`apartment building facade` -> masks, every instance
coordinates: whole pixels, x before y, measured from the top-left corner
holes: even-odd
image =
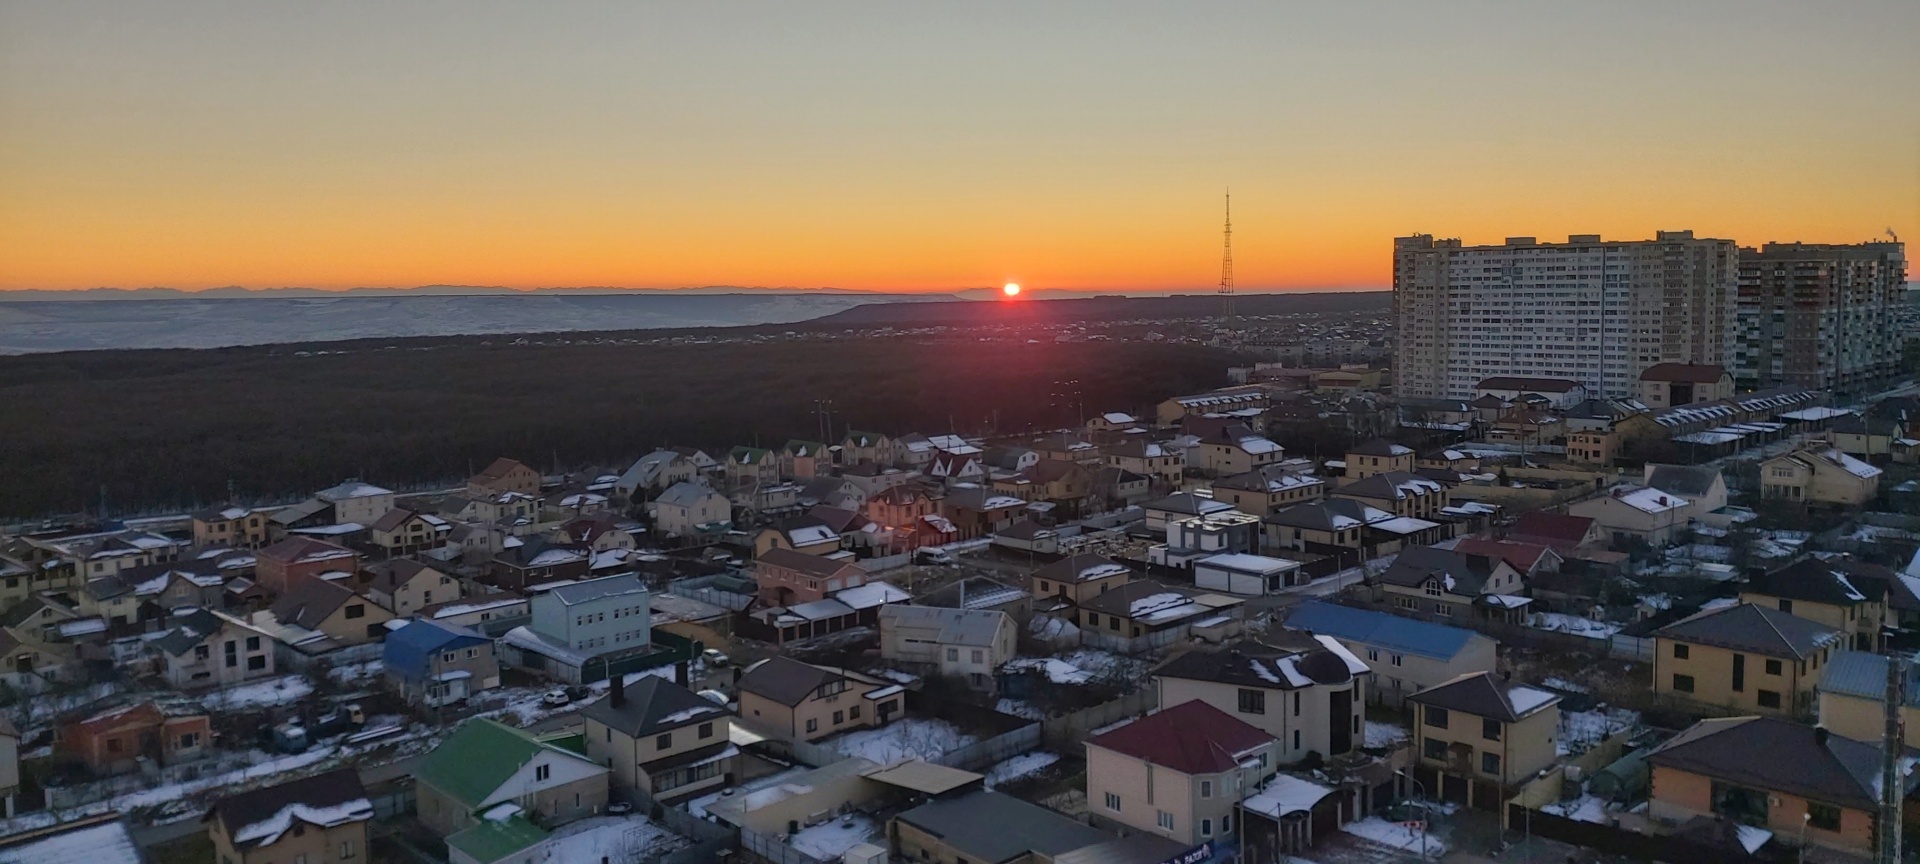
[[[1730,369],[1737,384],[1748,389],[1788,385],[1848,393],[1857,392],[1898,372],[1901,358],[1903,335],[1894,315],[1904,296],[1907,270],[1903,244],[1896,242],[1852,244],[1771,243],[1739,251],[1736,340]]]
[[[1652,241],[1603,241],[1599,235],[1571,235],[1565,243],[1541,242],[1532,237],[1511,237],[1501,244],[1466,247],[1458,240],[1419,235],[1395,239],[1393,312],[1399,336],[1394,363],[1395,393],[1402,397],[1473,398],[1476,382],[1498,376],[1559,378],[1580,382],[1590,396],[1636,397],[1640,371],[1662,362],[1729,364],[1734,333],[1739,253],[1733,241],[1693,237],[1692,231],[1660,231]]]

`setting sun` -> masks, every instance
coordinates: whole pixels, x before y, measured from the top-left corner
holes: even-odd
[[[1021,286],[1016,283],[1008,283],[1003,286],[1003,293],[1008,297],[1013,297],[1018,295],[1021,291]]]

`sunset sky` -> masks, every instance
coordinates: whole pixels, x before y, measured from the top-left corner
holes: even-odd
[[[1510,234],[1642,238],[1671,227],[1740,240],[1866,241],[1889,229],[1920,240],[1920,3],[1914,0],[1577,2],[947,2],[420,2],[0,0],[0,289],[171,286],[792,286],[922,290],[1022,284],[1028,288],[1205,288],[1218,280],[1222,189],[1233,187],[1237,278],[1243,290],[1385,286],[1392,236],[1420,231],[1490,243]]]

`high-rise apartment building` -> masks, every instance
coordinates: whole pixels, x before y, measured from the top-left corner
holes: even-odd
[[[1853,393],[1898,372],[1905,335],[1898,323],[1899,308],[1905,290],[1906,268],[1903,243],[1880,242],[1851,245],[1778,243],[1740,250],[1736,356],[1730,369],[1739,386],[1756,388],[1786,385]]]
[[[1735,319],[1738,250],[1732,240],[1696,239],[1691,231],[1663,231],[1648,241],[1604,241],[1597,235],[1571,235],[1565,243],[1542,243],[1531,237],[1514,237],[1499,245],[1464,247],[1459,240],[1420,235],[1395,239],[1393,311],[1397,329],[1394,371],[1395,393],[1411,397],[1472,398],[1478,381],[1497,376],[1569,379],[1581,383],[1591,395],[1637,397],[1640,371],[1662,362],[1729,365]]]

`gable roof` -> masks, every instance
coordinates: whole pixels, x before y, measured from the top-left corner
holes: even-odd
[[[1840,559],[1828,560],[1805,558],[1780,569],[1749,578],[1747,591],[1772,597],[1842,606],[1878,601],[1886,597],[1887,581],[1895,577],[1888,568]]]
[[[1263,518],[1265,523],[1329,532],[1350,529],[1394,519],[1393,514],[1370,506],[1356,499],[1334,497],[1289,507]]]
[[[373,819],[374,811],[355,769],[345,767],[291,781],[224,797],[213,803],[206,818],[219,820],[225,832],[239,849],[249,849],[274,843],[297,822],[325,827]]]
[[[1311,648],[1297,649],[1278,647],[1247,641],[1222,650],[1194,650],[1178,655],[1153,671],[1156,676],[1205,681],[1265,689],[1294,690],[1321,684],[1335,685],[1347,683],[1357,674],[1366,674],[1367,668],[1342,647],[1337,654],[1333,649],[1339,644],[1329,637],[1323,640],[1307,640]]]
[[[1190,775],[1217,773],[1235,769],[1250,751],[1275,740],[1271,735],[1236,718],[1201,700],[1192,700],[1148,715],[1114,730],[1090,739],[1086,743]]]
[[[1646,467],[1645,486],[1692,499],[1710,494],[1721,475],[1719,469],[1703,466],[1651,465]]]
[[[580,711],[581,715],[610,727],[629,737],[638,738],[689,725],[711,721],[728,716],[726,709],[674,682],[655,676],[647,676],[630,685],[625,685],[621,704],[616,706],[613,695],[593,702]]]
[[[482,483],[502,479],[517,470],[533,471],[533,469],[516,460],[505,457],[498,457],[485,468],[469,479],[468,483]]]
[[[1497,540],[1489,538],[1471,536],[1458,539],[1453,548],[1458,552],[1497,558],[1504,561],[1523,574],[1528,574],[1545,559],[1559,560],[1561,556],[1546,545],[1510,540]]]
[[[1505,562],[1496,557],[1434,547],[1412,547],[1402,550],[1391,566],[1379,577],[1381,582],[1404,587],[1418,587],[1431,578],[1440,578],[1447,592],[1464,595],[1481,594],[1487,582]]]
[[[220,631],[227,621],[204,608],[197,608],[184,615],[175,615],[168,620],[172,628],[164,635],[154,643],[169,655],[180,656],[206,640],[209,636]]]
[[[1388,457],[1410,456],[1415,453],[1411,448],[1382,439],[1374,439],[1349,448],[1346,453],[1371,456]]]
[[[981,791],[966,796],[933,801],[898,814],[895,818],[942,840],[971,860],[1003,862],[1031,852],[1051,856],[1113,840],[1114,836],[1043,807],[993,791]]]
[[[423,680],[432,666],[430,662],[433,655],[446,649],[471,647],[492,642],[487,637],[464,628],[427,620],[414,619],[402,626],[388,632],[382,646],[383,668],[389,672],[410,680]]]
[[[748,667],[735,686],[741,692],[754,694],[787,706],[797,706],[822,686],[833,681],[851,678],[841,670],[809,664],[781,655],[775,655]]]
[[[1446,489],[1442,482],[1407,471],[1384,471],[1339,487],[1330,494],[1337,496],[1359,496],[1381,500],[1401,500],[1409,497],[1442,493]]]
[[[894,627],[914,627],[939,630],[933,638],[938,644],[983,647],[992,647],[995,638],[1003,629],[1011,625],[1011,618],[1003,612],[993,610],[890,604],[881,607],[878,619],[883,631]]]
[[[1836,735],[1820,728],[1772,717],[1735,717],[1703,720],[1652,750],[1647,757],[1650,763],[1771,792],[1780,792],[1872,811],[1877,807],[1883,752],[1878,745]],[[1906,772],[1903,786],[1911,792],[1920,776],[1912,771],[1913,757],[1902,759]]]
[[[819,578],[828,578],[836,576],[849,569],[864,573],[857,565],[837,559],[803,553],[784,548],[772,548],[755,559],[757,564],[794,570],[803,574]]]
[[[1650,366],[1640,374],[1639,380],[1690,383],[1715,383],[1728,375],[1727,370],[1720,365],[1667,362]]]
[[[1143,509],[1151,511],[1156,510],[1185,515],[1206,515],[1233,509],[1233,505],[1227,502],[1189,492],[1183,492],[1170,495],[1143,504]]]
[[[1401,652],[1450,662],[1479,635],[1471,630],[1404,618],[1388,613],[1339,605],[1316,600],[1297,605],[1286,618],[1285,626],[1290,629],[1325,635]]]
[[[1411,695],[1409,701],[1509,723],[1516,722],[1560,701],[1560,696],[1547,691],[1521,685],[1508,686],[1495,678],[1491,672],[1481,671],[1461,675]]]
[[[1520,515],[1507,532],[1508,538],[1528,538],[1550,541],[1549,545],[1576,546],[1584,540],[1595,522],[1594,518],[1546,511],[1532,511]]]
[[[1106,556],[1092,553],[1076,553],[1064,557],[1033,572],[1029,578],[1061,582],[1074,583],[1097,580],[1132,573],[1131,568]]]
[[[679,481],[656,498],[654,503],[689,508],[720,494],[708,486],[691,481]]]
[[[438,574],[439,572],[425,563],[409,558],[397,558],[369,564],[365,569],[374,575],[368,586],[387,594],[393,594],[422,573],[431,572]]]
[[[414,776],[469,808],[478,807],[529,761],[543,752],[551,752],[579,762],[594,764],[576,753],[539,741],[527,732],[484,718],[475,718],[462,724],[438,746],[415,762]]]
[[[272,604],[270,611],[279,622],[314,630],[343,605],[357,596],[353,591],[332,581],[320,579],[306,579],[296,584]]]
[[[1698,613],[1656,630],[1653,635],[1689,643],[1707,645],[1775,657],[1805,659],[1821,648],[1839,641],[1840,632],[1824,625],[1783,612],[1754,604],[1740,604]]]
[[[296,535],[261,549],[255,554],[260,558],[287,564],[308,563],[327,560],[346,560],[358,555],[350,549],[310,537]]]

